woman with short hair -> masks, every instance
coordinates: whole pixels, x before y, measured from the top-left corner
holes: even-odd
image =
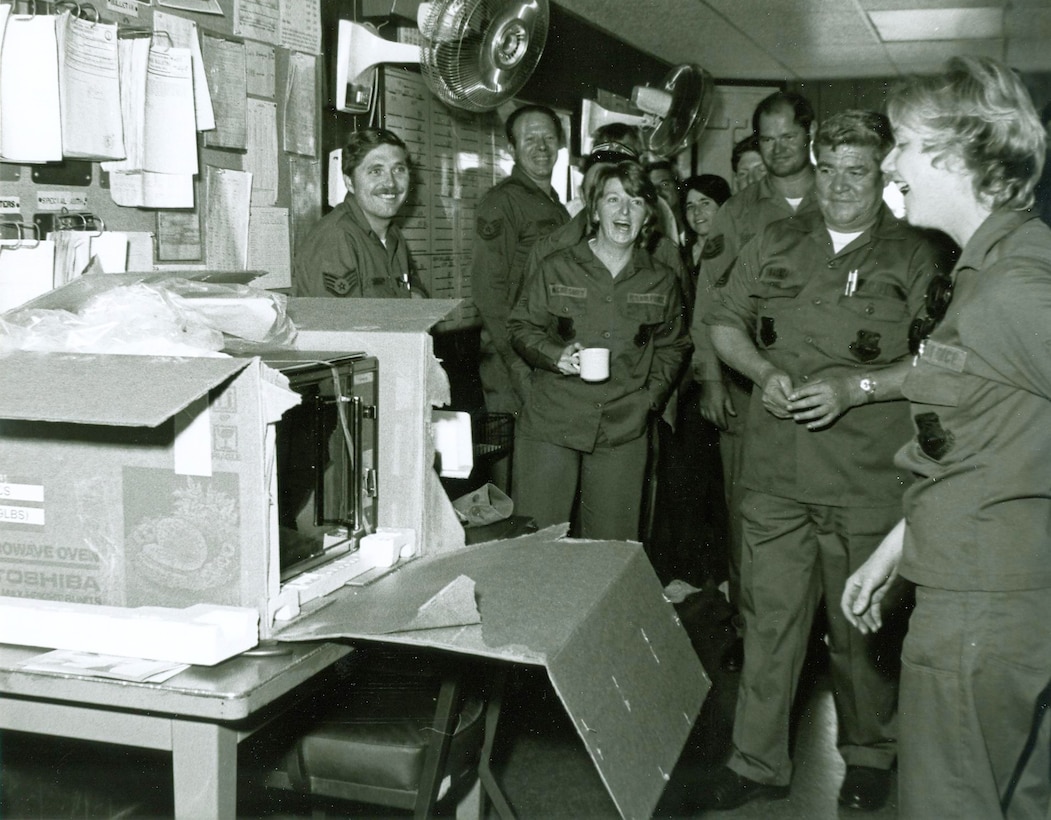
[[[848,582],[840,602],[847,618],[864,633],[881,627],[880,604],[897,573],[916,585],[916,603],[904,645],[899,715],[899,807],[902,818],[1043,818],[1051,808],[1049,721],[1043,720],[1030,754],[1026,752],[1035,707],[1051,676],[1051,229],[1027,211],[1045,156],[1045,134],[1026,89],[1010,69],[988,58],[955,58],[942,75],[910,79],[887,99],[897,145],[883,162],[884,172],[902,189],[908,222],[945,232],[963,249],[952,273],[932,280],[924,312],[914,321],[910,334],[915,361],[902,389],[910,401],[916,436],[899,451],[895,462],[918,476],[904,498],[905,517]]]

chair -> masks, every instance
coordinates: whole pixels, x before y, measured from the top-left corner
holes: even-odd
[[[480,781],[481,812],[484,817],[487,799],[491,800],[501,818],[509,820],[514,817],[487,765],[500,708],[503,672],[493,672],[481,687],[473,674],[475,667],[465,659],[451,656],[422,657],[414,652],[364,649],[365,661],[353,664],[353,677],[341,686],[346,695],[333,704],[330,689],[324,706],[313,705],[293,720],[294,732],[264,782],[267,787],[309,794],[316,817],[321,808],[315,797],[409,809],[418,820],[433,816],[438,799],[448,793],[461,794],[477,774]]]

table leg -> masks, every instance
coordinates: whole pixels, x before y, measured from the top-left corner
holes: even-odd
[[[234,820],[236,815],[237,789],[237,732],[215,724],[172,720],[172,744],[175,816],[179,820],[199,820],[204,817],[219,820]]]

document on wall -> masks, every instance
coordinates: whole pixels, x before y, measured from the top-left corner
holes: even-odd
[[[104,273],[123,273],[127,271],[129,243],[128,237],[125,233],[117,231],[103,231],[99,233],[88,231],[57,231],[50,234],[48,238],[55,241],[55,255],[53,285],[59,287],[83,275],[92,263]]]
[[[179,16],[157,11],[153,18],[154,32],[165,32],[170,39],[171,45],[178,48],[190,49],[196,126],[199,131],[207,131],[216,127],[205,66],[200,44],[197,25],[194,21]]]
[[[19,306],[25,302],[51,290],[53,286],[55,251],[55,242],[48,240],[0,240],[0,313]]]
[[[284,130],[284,148],[286,152],[313,157],[317,155],[317,139],[315,125],[317,118],[317,59],[312,55],[293,51],[289,58],[288,79],[285,95],[283,116]]]
[[[149,95],[165,90],[165,78],[155,76],[154,54],[169,54],[172,50],[165,36],[156,34],[151,38],[121,38],[118,46],[120,74],[121,103],[126,159],[102,162],[101,169],[109,174],[109,187],[111,198],[116,204],[127,207],[178,208],[193,207],[193,171],[186,173],[161,173],[146,170],[146,123],[148,114],[154,118],[153,132],[168,137],[164,129],[168,106],[172,101],[163,96],[150,100]],[[173,80],[177,95],[183,104],[173,106],[171,127],[183,136],[179,144],[188,158],[183,160],[185,167],[197,169],[196,131],[187,120],[186,78],[181,81]],[[184,119],[180,128],[174,119],[180,116]],[[193,108],[191,103],[188,108],[191,117]]]
[[[203,257],[200,218],[198,211],[166,210],[157,213],[157,255],[159,262],[200,261]]]
[[[271,99],[275,97],[276,87],[276,60],[274,47],[266,44],[248,40],[245,44],[246,54],[247,94],[254,96]]]
[[[12,6],[6,3],[0,5],[0,50],[2,50],[5,30]],[[3,123],[2,111],[3,107],[2,100],[0,100],[0,147],[3,143],[2,134],[2,121]],[[2,53],[0,53],[0,64],[2,64]],[[2,76],[0,76],[0,84],[2,84]]]
[[[267,271],[266,275],[253,280],[252,287],[274,289],[289,288],[291,284],[291,266],[289,212],[287,208],[251,208],[250,218],[247,269]]]
[[[23,163],[41,163],[62,160],[62,137],[58,67],[57,16],[48,14],[20,15],[8,14],[0,55],[0,157],[5,161]]]
[[[246,99],[247,93],[246,54],[244,43],[204,33],[202,37],[202,47],[215,120],[215,129],[204,133],[204,144],[209,147],[226,148],[241,150],[246,149]]]
[[[280,13],[277,0],[235,0],[233,30],[235,35],[275,45],[279,44]]]
[[[252,178],[251,173],[209,166],[205,167],[204,217],[205,263],[210,268],[218,270],[247,270],[248,237]]]
[[[191,175],[198,173],[197,148],[190,49],[172,47],[164,51],[154,46],[150,49],[146,81],[143,138],[144,147],[143,170],[156,173]]]
[[[316,55],[321,53],[321,23],[320,0],[279,0],[280,30],[279,45],[290,50],[305,52]]]
[[[120,99],[117,25],[81,19],[67,10],[60,15],[57,28],[60,53],[59,69],[63,156],[70,157],[111,160],[125,157]]]
[[[252,205],[259,206],[273,205],[277,201],[278,185],[278,158],[279,154],[277,140],[276,106],[274,102],[252,99],[247,99],[247,151],[244,163],[244,169],[252,174],[252,188],[251,199]]]
[[[109,177],[111,198],[115,204],[127,207],[168,208],[192,208],[194,204],[194,177],[190,174],[168,174],[140,171],[136,172],[111,172]]]
[[[122,127],[124,137],[125,159],[100,163],[102,170],[107,172],[126,171],[140,171],[143,167],[143,134],[147,70],[151,41],[148,37],[122,38],[118,41],[119,75]]]

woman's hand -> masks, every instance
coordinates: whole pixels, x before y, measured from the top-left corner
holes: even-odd
[[[902,552],[906,524],[903,518],[884,538],[880,545],[864,564],[847,580],[841,599],[841,608],[847,620],[863,634],[875,633],[882,627],[881,603],[897,574]]]
[[[585,348],[580,343],[575,342],[565,347],[556,363],[557,370],[563,375],[579,375],[580,371],[580,366],[578,353]]]

